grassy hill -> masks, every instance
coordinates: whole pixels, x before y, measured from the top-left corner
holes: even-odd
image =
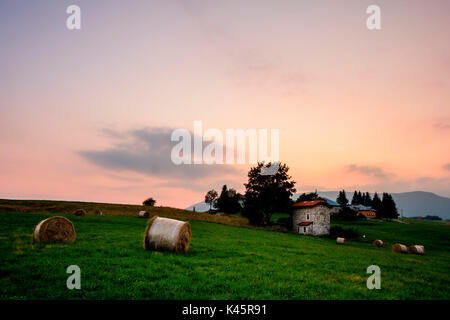
[[[208,214],[207,212],[201,213],[195,213],[186,210],[168,207],[152,207],[140,205],[131,205],[87,202],[61,201],[37,200],[10,200],[0,199],[0,212],[20,212],[45,213],[53,215],[71,214],[78,209],[84,209],[88,215],[94,215],[96,210],[101,210],[103,215],[112,216],[137,216],[140,210],[144,210],[149,212],[151,216],[158,215],[175,219],[211,222],[230,225],[241,226],[248,226],[248,220],[244,218],[233,215],[223,215],[221,216]]]
[[[339,223],[345,227],[357,227],[367,238],[382,238],[388,245],[377,249],[367,242],[350,241],[344,246],[339,246],[331,239],[238,227],[245,226],[245,219],[237,217],[221,217],[168,208],[151,208],[151,213],[190,221],[192,230],[191,246],[187,254],[143,251],[142,242],[146,221],[135,216],[142,206],[131,206],[43,201],[19,202],[5,200],[0,202],[0,299],[450,299],[450,276],[448,272],[450,264],[450,229],[447,224],[415,222],[408,224],[366,221],[355,223]],[[31,234],[34,226],[49,215],[62,214],[74,223],[77,233],[76,242],[69,244],[32,244]],[[395,242],[410,244],[425,244],[426,256],[393,254],[389,245]],[[81,290],[67,290],[66,285],[67,276],[66,268],[70,265],[78,265],[81,269]],[[381,290],[367,290],[367,266],[377,264],[381,269]],[[69,213],[78,208],[84,208],[88,210],[101,209],[106,216],[89,215],[78,218]]]

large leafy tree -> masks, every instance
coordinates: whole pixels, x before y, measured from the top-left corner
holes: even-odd
[[[295,181],[291,180],[292,177],[288,174],[289,168],[286,164],[280,164],[276,173],[272,175],[262,175],[260,170],[264,167],[267,168],[271,167],[272,163],[265,164],[260,161],[256,166],[251,168],[248,173],[248,183],[244,184],[246,189],[245,196],[245,204],[244,213],[252,224],[269,224],[272,213],[277,212],[290,212],[292,204],[291,196],[296,192],[295,185]]]
[[[213,189],[207,192],[205,196],[205,203],[209,204],[210,206],[209,212],[210,211],[211,211],[212,206],[217,198],[218,196],[218,192]]]

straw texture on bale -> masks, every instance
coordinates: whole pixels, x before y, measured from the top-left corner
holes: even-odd
[[[149,221],[146,228],[144,238],[144,248],[147,250],[169,251],[180,252],[187,252],[188,250],[191,236],[190,223],[177,220],[155,216],[151,219]]]
[[[392,252],[397,253],[408,253],[408,249],[405,245],[397,243],[392,246]]]
[[[83,209],[79,209],[75,211],[74,214],[76,216],[84,216],[86,215],[86,211]]]
[[[33,231],[33,242],[53,243],[60,242],[71,242],[75,240],[76,234],[74,227],[71,221],[66,218],[58,216],[48,218],[43,220],[36,225]]]
[[[425,251],[424,246],[420,245],[413,245],[408,248],[408,252],[413,254],[424,255],[425,253]]]
[[[149,218],[149,212],[145,211],[140,211],[138,215],[140,218]]]
[[[336,240],[336,244],[345,244],[346,239],[345,238],[337,237]]]
[[[376,247],[383,247],[383,241],[378,239],[373,241],[373,245]]]

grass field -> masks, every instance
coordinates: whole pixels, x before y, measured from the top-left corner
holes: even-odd
[[[34,226],[41,220],[56,213],[41,208],[73,205],[69,203],[43,203],[30,206],[21,202],[0,201],[0,299],[7,299],[450,299],[450,227],[443,223],[424,223],[418,222],[407,224],[365,221],[354,223],[339,223],[345,227],[357,227],[366,239],[381,238],[387,245],[383,248],[376,248],[367,242],[350,241],[344,246],[339,246],[331,239],[238,227],[242,218],[214,217],[216,223],[202,221],[202,215],[175,209],[153,208],[151,214],[189,219],[192,230],[191,247],[187,254],[162,253],[143,250],[142,242],[146,221],[135,216],[137,207],[129,210],[134,214],[75,217],[67,212],[63,214],[74,223],[77,233],[76,242],[69,244],[33,244],[31,236]],[[426,256],[394,254],[390,251],[390,243],[425,244]],[[67,275],[66,268],[70,265],[78,265],[81,269],[81,290],[68,290],[66,286]],[[367,290],[367,266],[377,264],[381,269],[381,290]],[[99,204],[106,215],[109,210]]]

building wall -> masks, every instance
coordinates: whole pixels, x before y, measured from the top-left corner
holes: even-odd
[[[358,214],[359,215],[363,215],[367,218],[376,218],[376,212],[372,211],[368,211],[364,210],[363,211],[359,211]]]
[[[338,206],[334,207],[333,207],[329,209],[330,211],[331,216],[337,215],[340,212],[341,208],[342,207],[336,207]]]
[[[302,234],[313,234],[313,226],[312,224],[308,226],[294,226],[294,229],[297,233]]]
[[[322,205],[317,205],[317,206],[306,208],[298,208],[294,209],[293,218],[293,225],[294,231],[298,232],[303,234],[303,227],[299,227],[301,228],[300,232],[299,232],[297,224],[301,222],[313,221],[312,225],[306,227],[306,234],[320,235],[329,234],[330,228],[330,214],[332,209]]]

